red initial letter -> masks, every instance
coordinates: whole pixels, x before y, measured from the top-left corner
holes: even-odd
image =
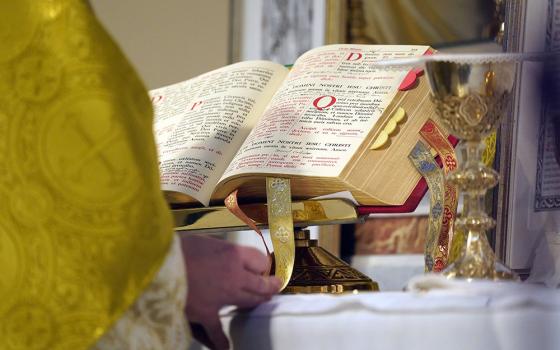
[[[356,61],[362,58],[363,55],[361,53],[357,53],[351,52],[348,56],[346,60],[349,61]]]
[[[191,110],[193,110],[197,107],[201,105],[203,102],[204,101],[200,101],[193,103],[193,104],[191,108]]]
[[[164,97],[162,96],[164,95],[158,95],[156,96],[152,96],[151,100],[152,102],[152,104],[157,104],[158,102],[162,101]]]
[[[336,100],[337,99],[333,96],[328,95],[324,95],[322,96],[317,98],[313,101],[313,105],[316,109],[320,111],[329,107],[335,104]],[[329,101],[328,103],[324,105],[321,102],[321,101],[326,98],[330,100]],[[320,102],[322,106],[319,106]]]

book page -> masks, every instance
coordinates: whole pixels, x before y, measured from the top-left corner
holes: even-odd
[[[235,64],[213,71],[187,81],[150,91],[155,111],[154,131],[158,150],[162,190],[185,193],[207,206],[216,183],[255,124],[275,91],[281,84],[287,73],[287,68],[275,63],[262,61],[249,61]]]
[[[222,178],[249,173],[275,173],[279,174],[335,177],[339,175],[395,95],[400,84],[406,75],[408,70],[382,70],[373,67],[371,63],[378,60],[423,55],[429,47],[425,46],[349,45],[326,46],[309,51],[298,59],[282,86],[275,95],[266,111],[242,146]]]

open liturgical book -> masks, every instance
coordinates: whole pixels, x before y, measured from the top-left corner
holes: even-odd
[[[298,58],[291,70],[274,62],[260,61],[242,62],[218,69],[189,80],[150,91],[155,110],[154,128],[159,156],[162,187],[169,202],[189,206],[223,203],[223,199],[237,188],[240,201],[266,201],[265,177],[287,177],[291,179],[293,199],[305,199],[348,190],[361,205],[388,206],[403,205],[416,189],[421,177],[407,158],[419,138],[419,130],[428,118],[437,119],[428,97],[429,89],[424,77],[419,77],[413,88],[403,91],[399,88],[410,72],[406,70],[381,70],[371,65],[375,60],[423,55],[431,49],[425,46],[325,45],[309,51]]]

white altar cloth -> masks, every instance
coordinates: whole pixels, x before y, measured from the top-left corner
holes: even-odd
[[[531,286],[512,287],[484,284],[481,288],[456,288],[452,285],[421,292],[389,292],[350,294],[340,296],[324,295],[281,295],[250,311],[238,311],[232,308],[224,308],[221,313],[222,322],[234,349],[451,349],[560,349],[560,291]]]
[[[416,275],[424,273],[424,254],[389,254],[385,255],[373,254],[371,255],[356,255],[352,257],[352,267],[363,273],[378,283],[381,291],[402,291],[412,277]]]

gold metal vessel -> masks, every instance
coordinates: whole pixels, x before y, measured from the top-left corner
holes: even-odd
[[[495,220],[486,213],[484,197],[487,191],[498,184],[498,173],[481,162],[481,154],[484,148],[480,141],[496,128],[510,106],[516,66],[516,62],[503,60],[475,61],[462,61],[459,57],[458,61],[430,60],[426,62],[426,69],[432,92],[432,101],[436,105],[438,114],[445,127],[461,139],[462,162],[459,168],[448,175],[447,180],[457,185],[464,198],[463,212],[454,225],[459,230],[467,233],[467,239],[457,260],[442,272],[448,277],[496,279],[518,279],[515,273],[497,260],[487,238],[487,231],[495,226]]]

